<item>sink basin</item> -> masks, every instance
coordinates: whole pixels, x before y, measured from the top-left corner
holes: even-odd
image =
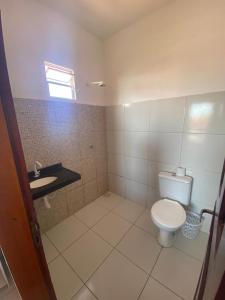
[[[30,183],[30,188],[33,189],[47,185],[53,182],[58,178],[56,177],[46,177],[39,179],[35,180]]]

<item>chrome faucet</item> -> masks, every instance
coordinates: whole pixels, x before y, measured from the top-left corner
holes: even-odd
[[[35,161],[34,168],[34,177],[36,178],[40,176],[40,169],[39,171],[37,166],[39,166],[39,168],[42,168],[42,164],[38,161]]]

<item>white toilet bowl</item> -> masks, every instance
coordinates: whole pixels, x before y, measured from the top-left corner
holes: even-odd
[[[177,230],[185,223],[186,219],[186,213],[183,207],[176,201],[165,198],[156,202],[152,207],[151,210],[151,215],[153,222],[159,229],[159,233],[158,238],[159,244],[163,247],[170,247],[174,243],[176,235]]]

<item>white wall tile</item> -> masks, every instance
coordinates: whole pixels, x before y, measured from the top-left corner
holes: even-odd
[[[131,180],[126,179],[126,197],[130,200],[135,202],[141,205],[146,206],[147,202],[148,192],[148,186]]]
[[[109,173],[108,177],[109,183],[109,189],[110,191],[115,193],[124,197],[126,197],[126,179],[123,177],[119,176]]]
[[[181,156],[181,162],[183,166],[193,168],[205,170],[213,172],[221,172],[225,155],[225,135],[220,135],[198,134],[184,134],[183,138],[183,142]]]
[[[142,132],[125,132],[125,144],[124,149],[125,147],[124,153],[128,156],[146,159],[148,158],[148,133]]]
[[[214,93],[203,95],[191,96],[187,97],[186,112],[184,130],[185,132],[200,133],[208,133],[225,134],[225,92],[218,93]]]
[[[122,131],[108,131],[107,134],[107,149],[108,153],[117,154],[123,154],[124,152],[124,132]]]
[[[106,122],[107,130],[123,130],[124,128],[124,107],[122,106],[112,106],[106,108]]]
[[[126,157],[125,158],[125,168],[126,172],[125,173],[126,178],[130,179],[143,184],[147,184],[148,182],[148,164],[146,160],[136,158]]]
[[[191,204],[193,207],[196,203],[197,204],[201,203],[201,206],[205,208],[213,209],[217,198],[217,196],[219,189],[220,177],[220,173],[215,173],[198,170],[187,170],[187,175],[189,175],[193,177],[193,184],[192,189]]]
[[[116,155],[110,154],[108,156],[108,168],[109,172],[115,174],[115,175],[124,176],[125,174],[125,161],[124,156],[120,155]]]
[[[148,101],[146,102],[135,103],[128,105],[130,106],[125,107],[125,130],[132,131],[148,131],[149,127],[149,103]]]
[[[149,145],[148,143],[149,151],[149,158],[152,162],[153,161],[171,164],[178,164],[180,159],[181,143],[182,139],[182,135],[178,133],[149,133]]]
[[[175,172],[178,166],[187,168],[188,174],[194,177],[191,208],[195,211],[200,211],[203,207],[212,208],[218,191],[218,182],[225,155],[225,92],[211,94],[168,99],[131,104],[130,106],[113,108],[108,110],[107,118],[109,118],[108,127],[113,130],[108,131],[108,147],[110,171],[111,190],[127,196],[130,200],[143,202],[149,207],[160,198],[159,193],[158,172],[163,171]],[[204,231],[208,230],[210,221],[207,216],[203,226]],[[116,154],[120,158],[113,157],[112,154]],[[112,173],[120,174],[122,176],[116,176]]]
[[[151,208],[154,203],[160,199],[159,193],[156,189],[152,188],[149,185],[148,187],[148,191],[146,205],[147,208]],[[149,216],[150,218],[150,215]]]
[[[154,101],[151,101],[150,106],[150,131],[167,132],[181,132],[183,128],[185,108],[185,99],[183,98],[179,98],[175,99],[166,99]]]

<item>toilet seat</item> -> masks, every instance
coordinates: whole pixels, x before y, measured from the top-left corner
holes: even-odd
[[[185,223],[186,219],[186,213],[184,209],[178,202],[168,199],[165,198],[156,202],[152,207],[151,212],[152,219],[156,226],[157,226],[161,229],[168,231],[175,231],[178,229]]]

